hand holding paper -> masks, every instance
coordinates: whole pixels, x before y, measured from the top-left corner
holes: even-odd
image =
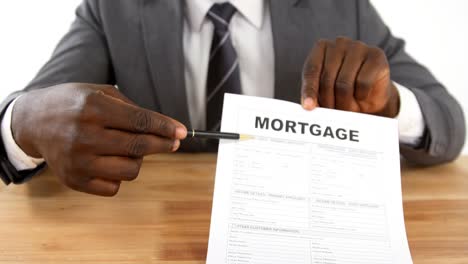
[[[377,47],[369,46],[362,42],[343,37],[340,37],[333,41],[327,40],[320,40],[311,51],[307,59],[303,71],[302,94],[303,108],[310,110],[318,106],[325,108],[372,114],[387,117],[395,117],[398,113],[400,104],[398,91],[390,78],[390,68],[384,51]]]

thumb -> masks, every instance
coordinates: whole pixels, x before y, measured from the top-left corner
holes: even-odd
[[[318,95],[320,78],[322,73],[323,61],[325,56],[326,46],[326,41],[319,41],[314,47],[308,56],[304,65],[302,73],[301,103],[304,109],[308,110],[312,110],[318,106]]]

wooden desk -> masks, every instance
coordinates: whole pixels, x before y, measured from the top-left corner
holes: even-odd
[[[147,158],[137,181],[123,185],[119,194],[113,198],[101,198],[75,192],[62,187],[50,173],[45,173],[25,186],[0,187],[0,263],[141,263],[186,264],[205,263],[210,220],[215,162],[215,155],[195,155],[178,154]],[[403,165],[403,186],[406,226],[414,263],[468,263],[468,157],[464,157],[452,164],[428,169],[409,168]]]

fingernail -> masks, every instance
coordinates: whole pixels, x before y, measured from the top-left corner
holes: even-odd
[[[180,142],[179,140],[175,140],[173,145],[172,152],[173,152],[177,151],[180,146]]]
[[[309,97],[303,100],[303,108],[307,110],[313,110],[315,107],[315,103],[313,99]]]
[[[177,127],[176,130],[176,135],[175,135],[177,139],[182,139],[186,138],[187,134],[187,129],[184,127]]]

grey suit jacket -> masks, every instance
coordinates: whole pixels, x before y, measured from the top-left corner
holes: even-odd
[[[2,113],[11,101],[21,93],[62,83],[75,82],[118,85],[120,91],[143,107],[166,114],[190,126],[184,80],[183,37],[184,0],[84,0],[76,12],[76,18],[69,31],[59,43],[53,55],[29,85],[22,91],[12,94],[0,105]],[[338,36],[346,36],[384,49],[390,63],[392,80],[411,89],[419,101],[427,126],[422,144],[417,147],[401,146],[401,154],[412,162],[429,165],[449,161],[457,157],[464,143],[465,127],[463,113],[457,102],[426,68],[416,62],[404,51],[404,42],[393,36],[368,0],[270,0],[270,4],[275,54],[275,98],[296,102],[300,100],[301,69],[308,53],[318,39],[334,39]],[[185,151],[204,151],[204,144],[195,141],[182,144]],[[3,153],[2,162],[8,162]]]

